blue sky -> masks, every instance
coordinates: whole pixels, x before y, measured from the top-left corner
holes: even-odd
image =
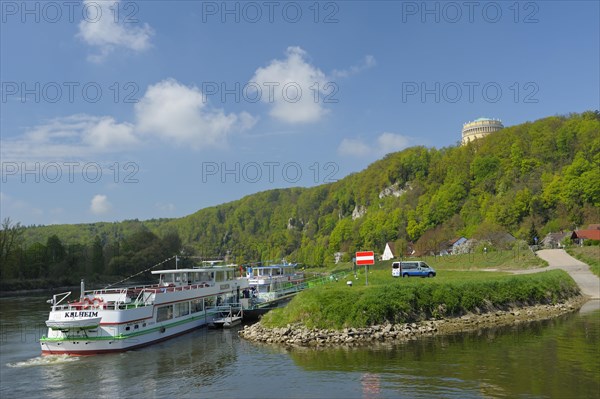
[[[442,147],[457,144],[463,123],[483,116],[501,119],[506,127],[547,116],[600,108],[600,9],[597,1],[472,2],[370,1],[278,2],[144,1],[25,2],[1,1],[0,55],[1,105],[0,119],[2,178],[0,196],[2,217],[27,225],[179,217],[259,191],[290,186],[312,186],[333,181],[360,170],[386,154],[415,145]]]

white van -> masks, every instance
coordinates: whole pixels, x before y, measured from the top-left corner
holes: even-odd
[[[400,262],[392,262],[392,277],[399,277],[401,276],[405,278],[413,276],[426,277],[434,277],[437,272],[426,263],[422,261],[404,261]]]

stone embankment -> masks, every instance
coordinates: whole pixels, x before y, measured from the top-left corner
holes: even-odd
[[[435,319],[412,323],[376,325],[364,328],[346,328],[342,330],[318,329],[310,329],[300,324],[289,325],[281,328],[266,328],[260,322],[246,327],[238,332],[240,336],[251,341],[292,346],[304,346],[311,347],[340,345],[345,346],[356,346],[381,342],[397,342],[413,340],[420,337],[472,331],[487,328],[491,328],[548,319],[573,312],[580,308],[587,299],[583,297],[576,297],[564,303],[553,305],[539,305],[524,307],[516,307],[510,310],[501,310],[479,314],[470,314],[455,318]]]

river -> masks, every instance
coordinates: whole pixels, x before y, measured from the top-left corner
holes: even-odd
[[[426,338],[395,345],[387,344],[364,348],[294,349],[252,343],[239,339],[236,330],[215,330],[201,329],[156,345],[124,353],[82,357],[54,356],[41,357],[38,340],[45,332],[44,324],[50,306],[44,302],[50,296],[0,298],[0,398],[94,398],[98,397],[141,398],[186,397],[195,398],[502,398],[600,398],[600,301],[589,301],[580,312],[548,321],[442,337]]]

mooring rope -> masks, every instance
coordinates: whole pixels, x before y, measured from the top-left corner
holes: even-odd
[[[109,285],[103,288],[105,290],[111,287],[124,282],[134,277],[144,273],[161,265],[171,260],[176,258],[178,256],[173,256],[160,262],[150,267],[135,274],[129,276],[119,281]]]

